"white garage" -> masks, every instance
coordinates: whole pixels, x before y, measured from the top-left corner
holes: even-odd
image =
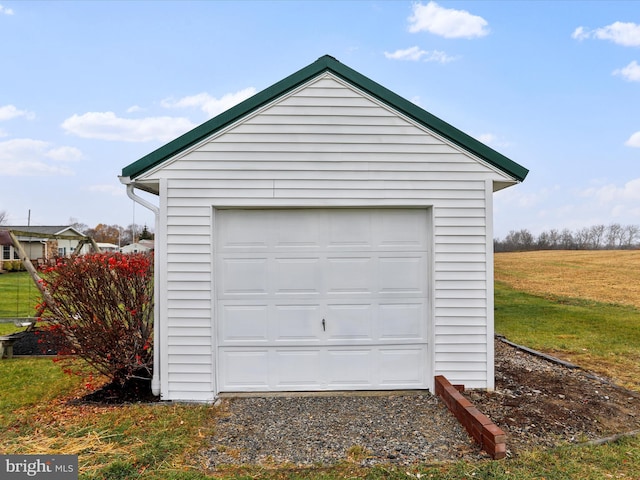
[[[427,388],[430,375],[428,356],[428,216],[426,209],[281,209],[277,210],[220,210],[216,212],[216,250],[215,265],[217,290],[219,391],[284,390],[321,390]]]
[[[124,168],[120,178],[132,198],[156,212],[154,370],[153,388],[164,400],[213,401],[220,392],[433,389],[435,374],[471,388],[493,388],[493,192],[523,181],[527,169],[327,55],[322,58]],[[138,189],[158,196],[156,205],[137,194]]]

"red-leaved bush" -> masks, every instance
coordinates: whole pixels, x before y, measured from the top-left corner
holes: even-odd
[[[49,320],[49,329],[61,335],[64,349],[58,353],[75,353],[84,359],[100,373],[106,376],[113,382],[123,384],[131,378],[151,378],[153,362],[152,343],[153,321],[153,256],[146,254],[101,253],[84,255],[69,259],[61,259],[55,266],[47,268],[43,271],[44,282],[54,301],[54,305],[47,304],[43,320]]]

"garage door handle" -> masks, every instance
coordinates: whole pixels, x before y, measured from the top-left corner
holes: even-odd
[[[322,322],[323,331],[326,331],[325,319],[323,317]]]

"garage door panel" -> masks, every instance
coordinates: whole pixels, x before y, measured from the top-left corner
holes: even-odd
[[[327,307],[325,323],[326,327],[326,336],[328,341],[344,341],[342,342],[357,341],[374,340],[374,330],[373,310],[371,304],[359,304],[355,305],[343,304],[329,304]]]
[[[276,305],[274,318],[273,322],[276,326],[275,340],[280,342],[284,341],[293,342],[300,342],[319,341],[322,329],[320,305]]]
[[[379,362],[379,382],[381,386],[388,386],[403,387],[412,386],[417,387],[425,384],[424,374],[424,367],[426,360],[425,349],[421,348],[407,348],[402,349],[398,348],[381,348],[379,352],[380,359]]]
[[[296,250],[303,249],[316,249],[320,248],[320,223],[318,220],[318,212],[310,212],[307,210],[285,210],[272,212],[273,218],[273,228],[270,229],[272,233],[271,245],[278,249]]]
[[[424,279],[426,268],[426,263],[424,257],[420,256],[382,257],[379,261],[379,267],[380,293],[408,294],[419,294],[424,296],[426,287]]]
[[[221,210],[217,212],[217,226],[223,224],[225,228],[216,228],[217,234],[217,246],[220,251],[247,251],[266,250],[269,246],[270,241],[269,234],[269,218],[259,211],[251,210]]]
[[[269,352],[267,349],[255,350],[233,350],[231,351],[223,349],[219,356],[220,364],[219,369],[221,386],[228,391],[257,390],[267,390],[269,387]]]
[[[272,374],[274,386],[280,390],[284,389],[297,390],[313,390],[322,388],[321,376],[322,366],[322,361],[321,357],[322,353],[320,349],[289,349],[285,350],[279,349],[273,353],[273,364]]]
[[[265,342],[269,340],[268,335],[268,309],[267,305],[233,305],[221,304],[221,308],[219,308],[219,341],[223,343],[242,343]]]
[[[352,248],[367,249],[371,248],[371,241],[372,221],[370,212],[358,210],[337,210],[330,213],[328,220],[329,227],[328,248]]]
[[[421,303],[412,304],[402,303],[400,304],[381,304],[378,309],[379,321],[380,340],[396,341],[401,340],[407,340],[422,341],[426,340],[426,335],[424,323],[424,305]]]
[[[394,210],[380,210],[380,216],[375,233],[375,246],[382,249],[392,249],[396,251],[411,250],[416,250],[427,251],[427,231],[425,223],[426,212],[420,209],[412,210]]]
[[[220,267],[222,275],[220,283],[223,295],[254,295],[258,294],[267,295],[269,263],[267,258],[224,258],[221,263]]]
[[[326,272],[326,289],[328,294],[371,294],[375,289],[375,280],[373,264],[373,259],[370,257],[346,257],[330,257],[327,259]]]
[[[319,294],[320,280],[320,258],[316,257],[306,258],[297,258],[275,258],[274,289],[276,294]]]
[[[329,349],[327,352],[327,387],[330,389],[350,389],[356,387],[366,388],[373,386],[372,369],[374,361],[372,349]]]
[[[424,363],[427,358],[427,347],[391,347],[355,348],[351,347],[283,348],[250,350],[243,348],[224,348],[220,354],[219,381],[220,391],[265,391],[270,390],[281,391],[399,389],[425,387]]]

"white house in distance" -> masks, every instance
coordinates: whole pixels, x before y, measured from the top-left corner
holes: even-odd
[[[30,259],[34,263],[46,262],[57,257],[67,257],[75,253],[76,248],[80,242],[79,238],[86,237],[82,233],[70,226],[2,226],[0,229],[10,230],[19,232],[16,236],[22,245]],[[14,248],[7,236],[7,240],[2,242],[2,250],[1,261],[9,261],[19,259],[18,253]],[[83,248],[82,254],[91,250],[91,245],[87,244]]]
[[[121,248],[117,245],[112,243],[104,242],[98,242],[97,245],[100,249],[101,252],[109,253],[112,252],[119,252]]]
[[[211,401],[221,392],[434,389],[434,375],[445,375],[450,381],[471,388],[494,388],[492,192],[522,182],[528,170],[329,56],[324,57],[124,168],[121,177],[131,197],[156,212],[156,364],[152,386],[166,400]],[[158,195],[157,207],[135,195],[135,188]]]
[[[141,241],[124,246],[120,248],[120,252],[125,253],[146,253],[150,252],[154,250],[154,244],[153,240],[139,240]]]

